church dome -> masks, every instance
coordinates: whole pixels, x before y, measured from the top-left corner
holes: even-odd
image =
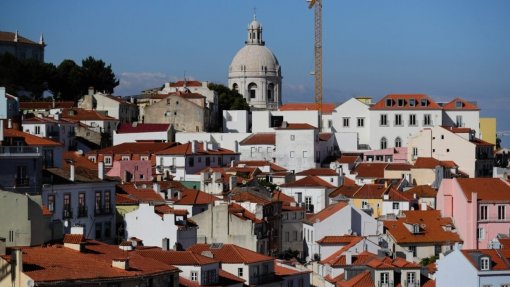
[[[277,59],[273,53],[265,46],[259,45],[246,45],[237,52],[232,61],[230,67],[230,72],[233,73],[239,72],[252,73],[266,73],[269,75],[274,74],[279,74],[280,67]]]
[[[251,20],[253,21],[249,24],[248,29],[260,29],[262,28],[260,23],[257,20],[253,19],[255,20]]]

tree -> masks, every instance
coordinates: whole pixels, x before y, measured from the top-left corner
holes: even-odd
[[[218,96],[219,105],[217,122],[222,124],[222,116],[224,110],[249,110],[249,106],[243,96],[236,91],[232,90],[225,86],[221,84],[209,83],[208,88],[217,92]],[[214,130],[218,131],[219,129],[218,127]]]
[[[56,69],[55,81],[50,85],[50,89],[56,99],[63,100],[69,100],[74,101],[80,98],[86,90],[82,88],[82,84],[83,74],[81,67],[77,65],[74,61],[67,59],[62,61]]]
[[[113,93],[115,87],[119,85],[119,81],[116,77],[112,70],[111,65],[106,66],[105,62],[101,60],[97,60],[90,56],[82,61],[82,71],[83,75],[82,82],[82,87],[86,91],[89,87],[93,87],[97,90],[101,91],[105,91],[107,93]]]

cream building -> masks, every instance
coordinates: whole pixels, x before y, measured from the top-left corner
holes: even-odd
[[[248,36],[244,47],[240,49],[234,57],[229,68],[228,81],[228,86],[233,90],[237,90],[246,100],[252,108],[267,109],[276,109],[282,103],[281,94],[281,80],[282,82],[281,68],[275,55],[266,47],[262,37],[262,27],[255,17],[248,27]]]

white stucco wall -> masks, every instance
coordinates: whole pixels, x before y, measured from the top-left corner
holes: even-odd
[[[118,134],[115,130],[113,133],[113,145],[117,145],[128,142],[133,142],[147,140],[153,140],[160,141],[169,142],[168,132],[167,131],[159,132],[154,132],[132,133],[124,133]]]

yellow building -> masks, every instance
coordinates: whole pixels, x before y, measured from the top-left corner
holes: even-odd
[[[382,215],[384,194],[388,188],[381,184],[366,184],[358,190],[352,197],[351,201],[353,206],[354,206],[368,212],[373,218],[377,218]]]
[[[496,145],[496,137],[497,129],[496,118],[480,118],[480,134],[481,139],[492,144]]]

